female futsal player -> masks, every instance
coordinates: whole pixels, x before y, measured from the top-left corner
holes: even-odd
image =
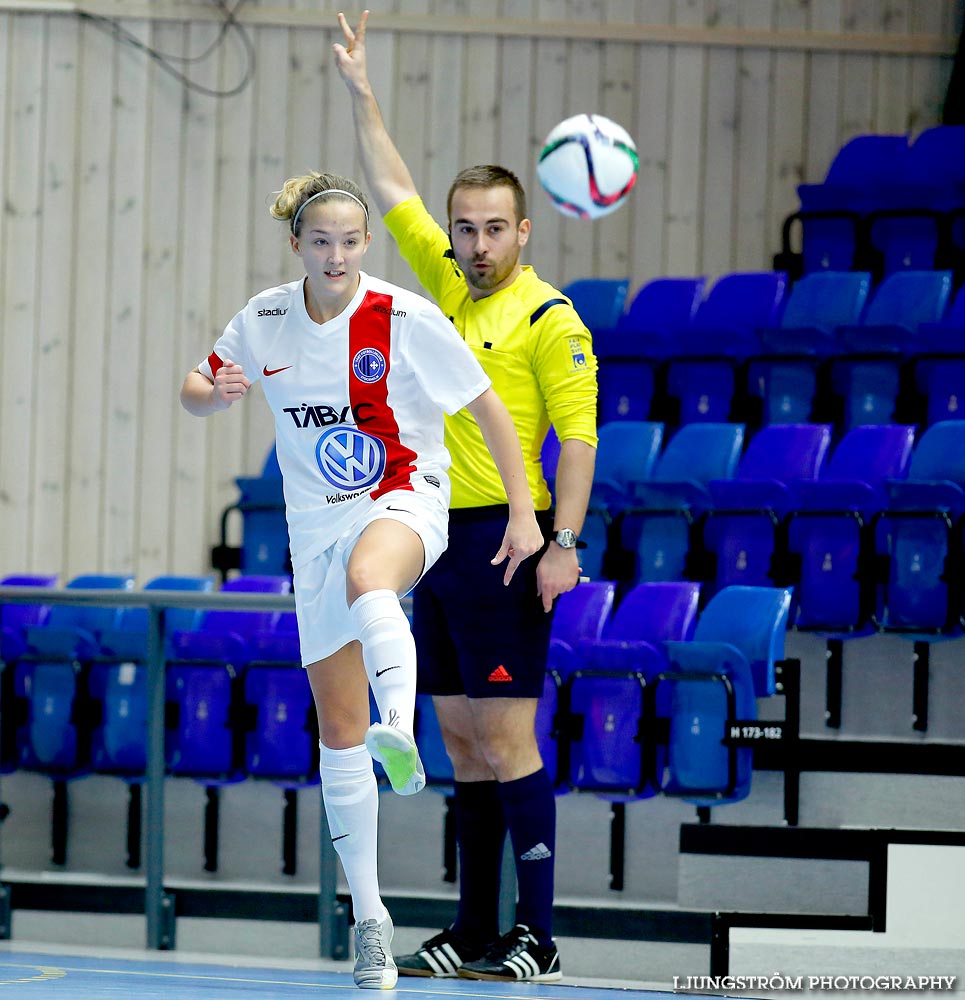
[[[290,223],[290,246],[304,265],[305,277],[258,293],[229,323],[208,357],[184,378],[180,402],[193,415],[205,416],[233,405],[260,379],[274,417],[278,460],[283,475],[300,646],[318,713],[323,796],[331,835],[349,884],[355,917],[355,983],[362,988],[393,989],[398,973],[389,948],[394,927],[380,897],[377,870],[378,792],[371,759],[379,760],[397,794],[413,794],[425,786],[424,772],[412,734],[416,684],[415,646],[400,601],[443,552],[447,543],[450,457],[443,444],[443,414],[466,408],[478,423],[500,473],[508,499],[508,525],[493,564],[508,560],[504,581],[508,583],[520,562],[544,546],[528,487],[518,438],[508,413],[471,352],[435,303],[360,271],[370,240],[366,199],[356,183],[337,175],[313,173],[288,180],[270,210],[273,217]],[[369,685],[376,701],[381,721],[370,726]]]

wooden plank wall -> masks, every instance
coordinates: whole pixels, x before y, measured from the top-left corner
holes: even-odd
[[[161,572],[204,572],[223,508],[237,498],[234,476],[257,473],[273,435],[261,395],[208,422],[188,417],[176,403],[180,381],[251,293],[299,273],[282,228],[267,215],[268,196],[288,176],[316,166],[357,175],[349,107],[330,57],[335,6],[318,0],[249,0],[240,8],[255,55],[254,77],[232,96],[218,98],[191,88],[63,0],[0,0],[0,369],[0,573],[132,571],[142,582]],[[448,182],[462,164],[495,160],[517,169],[529,189],[534,232],[528,257],[546,278],[561,285],[580,276],[630,276],[634,289],[653,276],[767,268],[800,180],[819,180],[842,142],[861,131],[916,132],[938,121],[963,11],[955,0],[371,0],[370,67],[387,120],[432,210],[442,218]],[[543,138],[557,120],[581,110],[603,113],[623,123],[637,139],[642,170],[628,206],[595,225],[563,219],[537,188],[533,164]],[[233,31],[218,45],[219,28],[208,0],[101,0],[101,6],[133,39],[161,53],[197,86],[215,90],[232,89],[245,78],[246,56]],[[368,269],[411,287],[413,280],[377,221]]]

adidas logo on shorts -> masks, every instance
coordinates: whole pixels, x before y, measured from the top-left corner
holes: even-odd
[[[520,856],[520,861],[531,861],[548,859],[552,856],[551,852],[545,844],[541,842]]]

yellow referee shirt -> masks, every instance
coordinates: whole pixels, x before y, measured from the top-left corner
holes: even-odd
[[[512,416],[522,447],[528,480],[536,509],[547,509],[552,501],[541,469],[540,450],[549,427],[552,423],[560,442],[575,438],[596,446],[597,379],[590,334],[569,301],[527,266],[510,286],[474,302],[470,297],[463,275],[452,256],[448,235],[433,219],[418,196],[394,206],[383,220],[426,292],[437,302],[474,353]],[[497,470],[476,422],[466,409],[445,418],[445,442],[451,456],[452,508],[462,508],[506,503],[506,496]]]

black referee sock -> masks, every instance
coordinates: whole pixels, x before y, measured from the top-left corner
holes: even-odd
[[[548,947],[552,942],[552,916],[554,892],[556,805],[552,783],[545,767],[523,778],[499,784],[498,788],[503,812],[512,839],[518,886],[517,923],[526,925],[542,947]]]
[[[499,936],[499,897],[501,865],[507,826],[501,809],[498,783],[493,780],[480,782],[454,782],[456,836],[459,852],[459,878],[460,892],[458,912],[453,928],[454,932],[474,943],[487,944]]]

